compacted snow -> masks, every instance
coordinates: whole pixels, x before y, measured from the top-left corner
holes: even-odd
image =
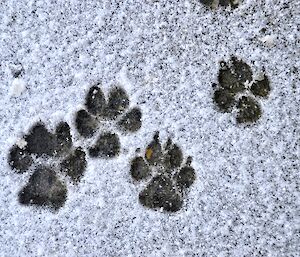
[[[0,184],[0,256],[105,256],[238,256],[299,256],[300,248],[299,188],[300,98],[299,70],[300,22],[300,2],[279,0],[241,0],[237,8],[217,6],[207,7],[197,0],[167,1],[77,0],[25,1],[5,0],[0,2],[0,159],[1,163]],[[81,147],[86,153],[86,168],[80,181],[76,183],[62,172],[57,175],[68,189],[66,201],[57,209],[19,203],[19,192],[28,182],[34,171],[32,167],[20,174],[9,164],[9,154],[14,144],[24,150],[28,143],[24,138],[37,122],[42,122],[51,133],[63,121],[69,124],[74,147]],[[139,194],[147,187],[148,180],[135,180],[131,172],[131,161],[138,156],[150,159],[153,150],[147,147],[152,141],[157,130],[162,144],[169,138],[181,149],[183,164],[190,155],[195,175],[188,190],[182,195],[183,203],[177,209],[153,208],[139,200]],[[130,101],[126,109],[139,108],[142,114],[141,127],[130,133],[124,133],[114,122],[104,122],[104,130],[118,135],[120,146],[119,152],[110,158],[90,156],[87,151],[95,142],[95,138],[84,138],[79,134],[75,114],[85,106],[86,96],[93,85],[100,85],[106,99],[115,87],[124,88]],[[268,77],[270,90],[265,97],[254,96],[261,112],[256,122],[242,123],[237,121],[239,106],[227,112],[220,111],[214,99],[220,72],[233,56],[247,64],[256,78]],[[35,158],[35,162],[52,165],[53,157],[44,159]],[[251,83],[247,80],[244,86],[251,89]]]

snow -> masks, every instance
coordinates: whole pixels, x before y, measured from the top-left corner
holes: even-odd
[[[267,35],[265,36],[261,38],[260,37],[260,41],[264,43],[266,46],[270,47],[274,46],[276,38],[276,35]]]
[[[1,178],[0,183],[0,256],[177,256],[299,256],[299,217],[300,123],[299,48],[300,2],[281,0],[256,1],[246,0],[236,9],[207,9],[196,0],[125,1],[121,0],[23,1],[8,0],[0,2],[0,120],[1,124],[0,143]],[[68,181],[68,200],[57,214],[45,209],[20,206],[17,199],[18,192],[28,181],[30,173],[18,174],[11,170],[7,162],[7,155],[13,143],[24,144],[20,139],[36,121],[42,120],[52,129],[62,120],[66,120],[71,126],[76,145],[88,146],[75,130],[74,115],[83,103],[88,89],[99,80],[106,95],[118,82],[128,91],[132,106],[138,105],[143,113],[143,127],[135,134],[119,134],[122,147],[120,156],[111,160],[88,158],[88,167],[82,181],[77,186]],[[143,208],[138,201],[138,194],[145,185],[133,183],[129,173],[130,161],[135,157],[137,148],[144,150],[156,130],[160,130],[160,136],[163,141],[169,136],[182,148],[185,157],[192,156],[197,178],[187,197],[185,208],[178,213],[168,214]],[[270,96],[261,101],[263,116],[254,126],[241,126],[236,124],[234,115],[218,112],[212,100],[213,91],[212,84],[217,82],[220,61],[229,59],[232,54],[251,64],[254,74],[263,70],[270,78],[272,90]],[[19,62],[24,70],[20,77],[15,78],[10,68]],[[7,97],[10,93],[15,97]]]
[[[17,97],[19,97],[26,89],[26,85],[24,81],[25,80],[23,80],[19,78],[15,78],[12,82],[11,87],[11,95]]]
[[[16,144],[19,148],[24,149],[22,148],[26,147],[27,143],[22,137],[20,140],[19,138],[16,142]]]

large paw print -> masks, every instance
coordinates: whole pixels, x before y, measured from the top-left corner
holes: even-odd
[[[238,5],[240,1],[241,0],[200,0],[201,3],[209,7],[216,7],[221,6],[226,7],[230,5],[232,8],[236,8]]]
[[[169,139],[163,147],[160,142],[158,132],[154,136],[154,137],[151,143],[147,146],[144,157],[140,156],[133,159],[131,163],[131,175],[134,180],[139,182],[142,181],[148,181],[146,187],[139,193],[139,201],[144,206],[153,209],[161,209],[168,212],[174,212],[178,211],[182,208],[184,197],[188,188],[192,185],[196,177],[194,169],[191,166],[191,157],[187,157],[187,161],[183,162],[183,155],[181,149]]]
[[[49,132],[43,123],[36,123],[31,129],[28,135],[26,135],[11,148],[8,159],[9,164],[16,172],[21,173],[32,170],[33,172],[26,186],[19,192],[19,203],[26,205],[34,205],[50,207],[54,209],[58,209],[63,206],[67,196],[67,186],[59,178],[56,173],[61,172],[70,177],[73,182],[77,183],[82,177],[86,167],[86,160],[85,152],[79,147],[74,147],[69,125],[65,122],[60,122],[56,128],[55,133]]]
[[[110,92],[107,101],[101,89],[97,86],[90,87],[90,89],[86,97],[85,105],[85,109],[82,109],[77,112],[75,121],[76,127],[80,135],[86,138],[89,138],[96,134],[97,130],[108,124],[113,125],[123,132],[135,132],[141,128],[141,119],[142,115],[140,109],[136,107],[134,107],[128,110],[129,106],[129,99],[126,93],[122,88],[118,87],[115,88]],[[119,137],[116,133],[102,131],[98,137],[95,144],[87,149],[91,157],[96,157],[111,158],[119,154],[120,148]],[[113,128],[109,128],[110,131]]]
[[[262,111],[259,103],[257,99],[261,98],[265,98],[269,95],[270,89],[270,84],[267,76],[264,74],[254,81],[252,71],[249,65],[233,56],[228,63],[224,62],[220,62],[220,67],[218,79],[219,84],[216,88],[213,99],[219,110],[223,112],[233,112],[235,106],[237,110],[237,118],[236,116],[237,123],[254,123],[261,117]]]

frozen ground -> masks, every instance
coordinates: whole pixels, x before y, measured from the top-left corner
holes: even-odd
[[[243,1],[237,9],[207,9],[196,0],[168,1],[164,0],[126,1],[118,0],[100,1],[25,1],[5,0],[0,2],[0,119],[1,124],[0,151],[1,171],[0,190],[0,256],[205,256],[299,256],[300,249],[299,188],[299,115],[300,111],[299,56],[300,1],[274,0]],[[74,121],[75,112],[81,108],[88,89],[100,80],[105,95],[117,82],[126,89],[131,101],[131,106],[139,106],[143,113],[141,130],[132,134],[120,134],[121,154],[114,159],[87,158],[88,165],[83,179],[76,186],[67,178],[68,198],[64,206],[57,212],[30,206],[23,206],[18,203],[18,192],[28,181],[30,173],[16,174],[8,164],[7,158],[10,147],[40,119],[52,130],[62,119],[71,124],[71,132],[76,146],[87,144],[76,132]],[[158,129],[162,141],[170,136],[181,148],[185,157],[192,156],[197,178],[185,199],[184,208],[173,214],[146,209],[138,201],[139,193],[145,185],[133,181],[130,175],[130,162],[136,155],[136,147],[144,150]],[[253,126],[238,125],[233,114],[219,112],[213,101],[213,83],[217,83],[220,60],[229,60],[232,54],[250,64],[254,73],[264,70],[272,84],[269,97],[261,101],[263,115]],[[13,78],[20,69],[19,79]]]

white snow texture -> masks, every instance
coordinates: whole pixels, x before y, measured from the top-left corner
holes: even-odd
[[[221,256],[251,256],[294,257],[300,254],[299,161],[300,66],[299,55],[300,2],[291,0],[243,0],[237,9],[223,8],[209,9],[196,0],[51,0],[47,1],[31,0],[5,0],[0,2],[0,159],[1,163],[0,184],[0,257],[57,256],[99,256],[103,257],[144,256]],[[82,180],[77,186],[67,180],[68,196],[65,206],[56,212],[36,207],[19,205],[18,192],[28,181],[31,172],[17,174],[8,166],[7,158],[10,147],[21,139],[34,123],[41,120],[52,130],[62,119],[70,123],[75,145],[85,145],[74,126],[74,114],[83,104],[88,88],[100,81],[105,94],[118,83],[127,90],[132,106],[139,106],[143,114],[141,130],[132,134],[119,134],[122,147],[120,155],[110,160],[88,158],[88,167]],[[130,162],[135,156],[137,147],[143,150],[158,130],[163,141],[169,136],[182,148],[185,157],[192,156],[197,178],[185,199],[184,209],[172,214],[147,209],[138,202],[138,195],[145,185],[134,182],[130,176]],[[254,73],[265,72],[269,77],[272,89],[269,97],[260,101],[263,113],[258,122],[249,126],[237,125],[234,114],[219,112],[213,101],[213,83],[217,83],[220,60],[228,61],[233,54],[250,65]],[[11,67],[21,64],[24,70],[17,78],[26,81],[26,92],[19,82],[15,94],[19,97],[11,97],[11,83],[15,79]]]
[[[22,79],[16,78],[12,81],[11,90],[11,95],[17,97],[18,97],[26,90],[26,86],[24,81]]]

